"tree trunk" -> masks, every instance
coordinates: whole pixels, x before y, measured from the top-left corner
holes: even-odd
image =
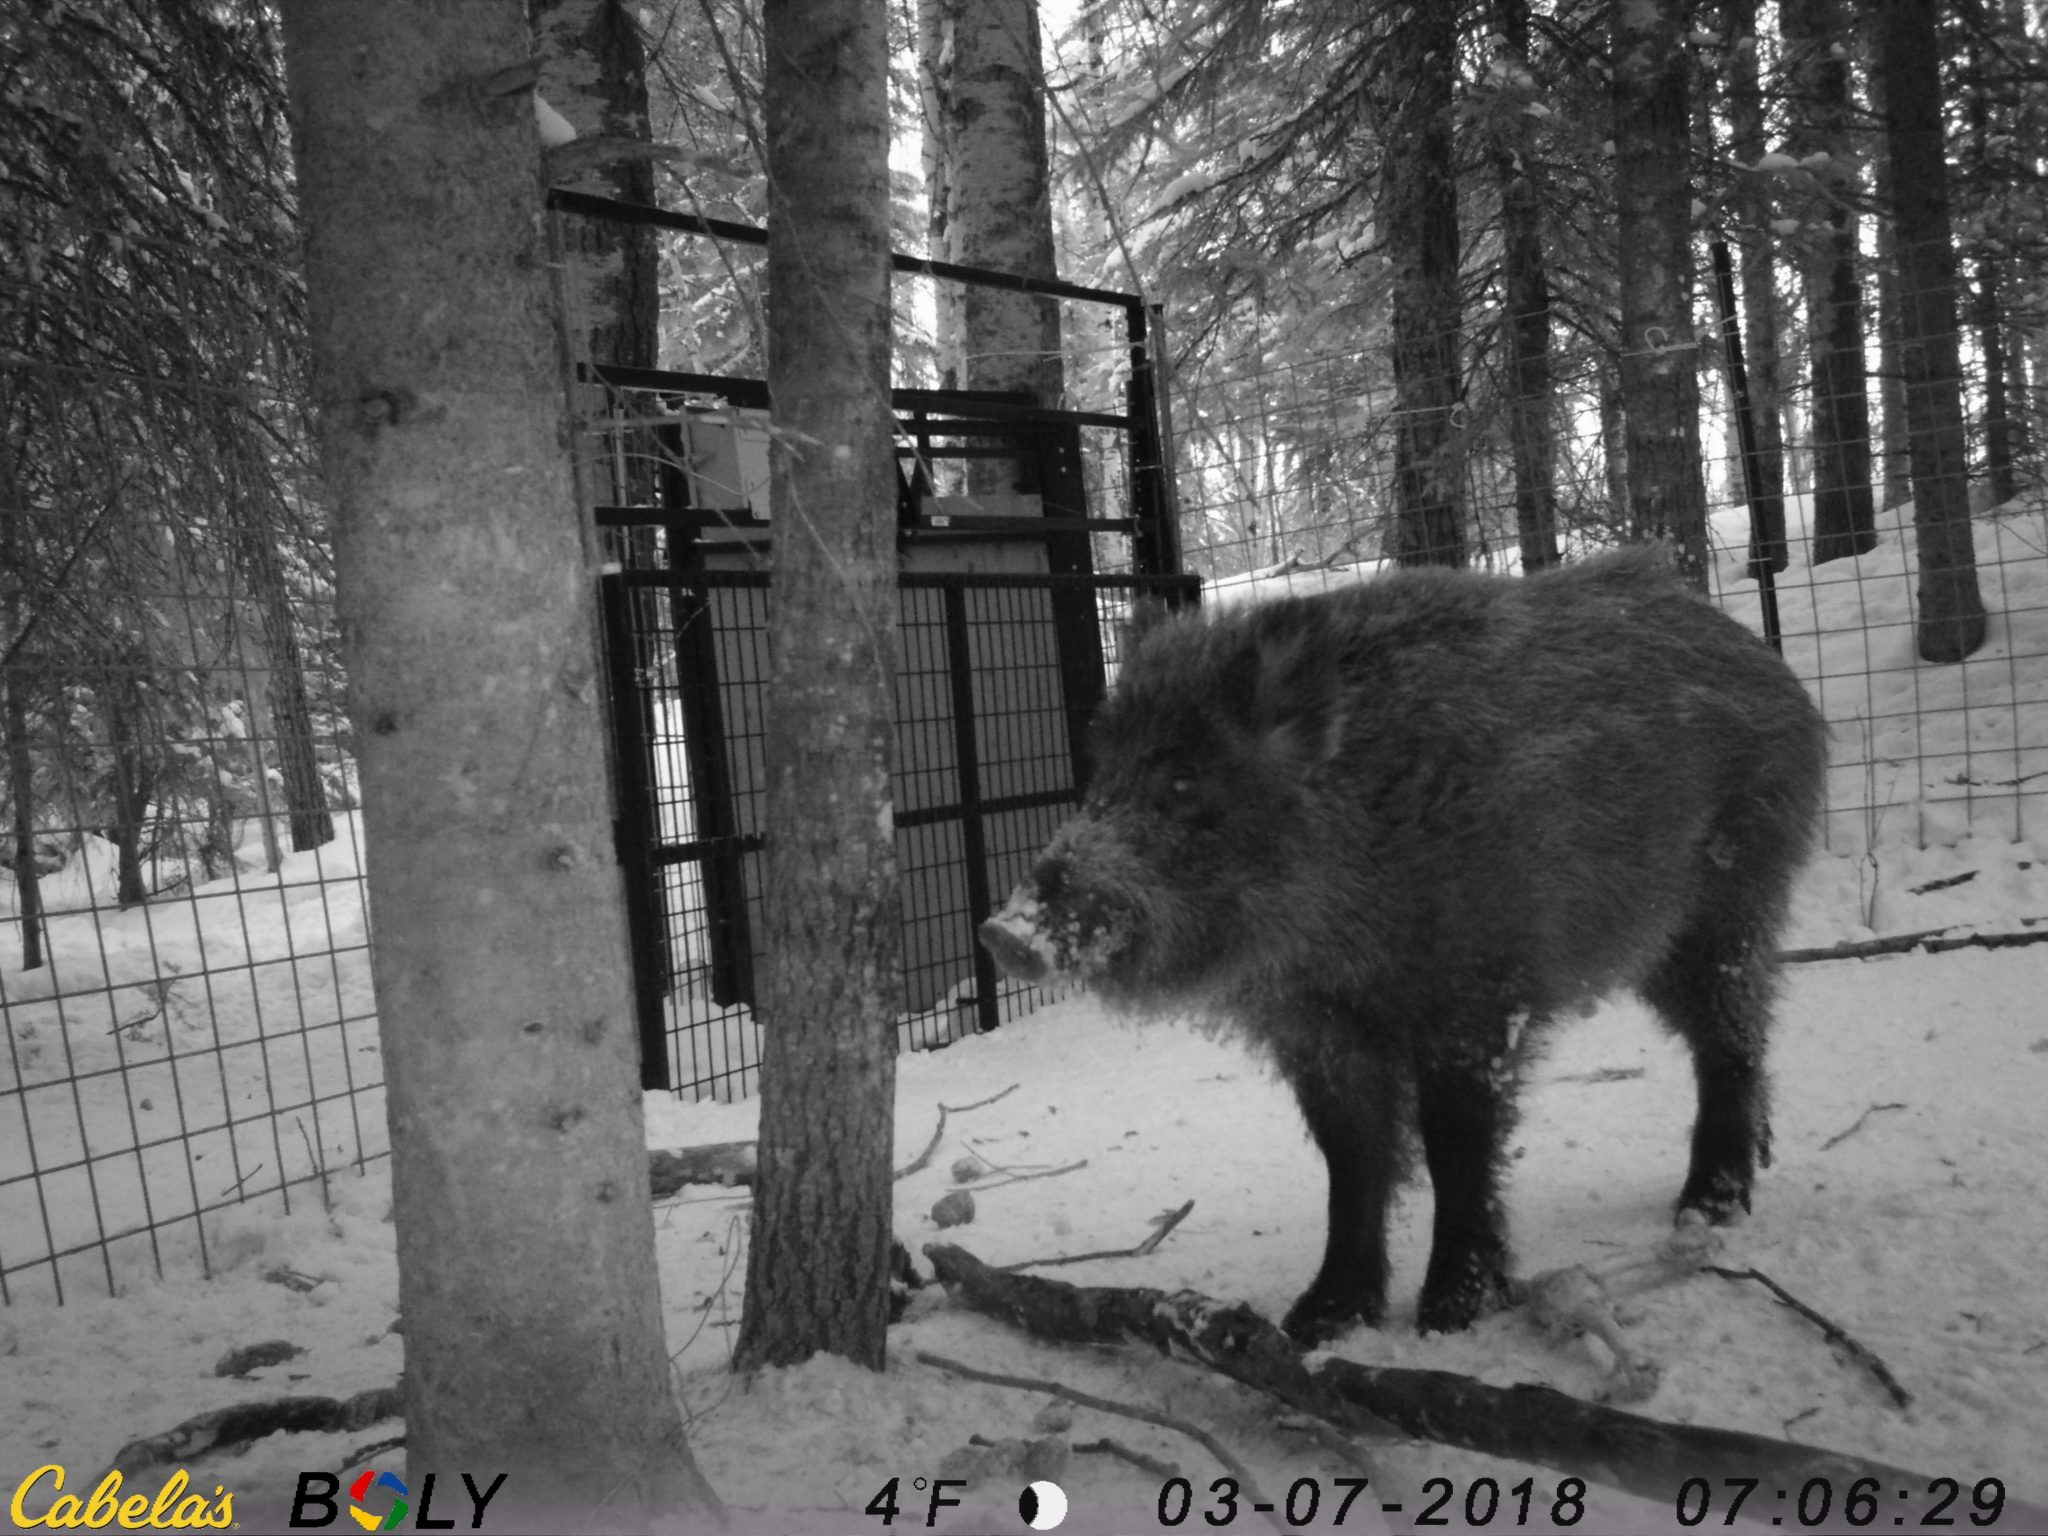
[[[39,969],[44,963],[44,930],[38,871],[35,864],[34,779],[26,700],[32,663],[25,652],[27,605],[23,600],[29,571],[27,537],[23,526],[27,513],[16,468],[16,409],[20,410],[24,431],[33,424],[32,410],[24,401],[19,370],[0,367],[0,394],[10,402],[0,413],[0,735],[4,735],[11,817],[9,836],[17,894],[17,916],[21,932],[23,971]]]
[[[1464,444],[1459,422],[1462,407],[1460,257],[1453,137],[1457,12],[1454,6],[1425,4],[1404,7],[1391,23],[1375,78],[1382,157],[1382,217],[1391,266],[1396,487],[1393,556],[1401,565],[1465,565]]]
[[[1704,592],[1708,577],[1704,482],[1699,438],[1698,358],[1691,303],[1688,71],[1681,0],[1638,0],[1612,7],[1610,26],[1621,302],[1620,388],[1625,410],[1629,529],[1633,537],[1669,540],[1684,578]]]
[[[1934,0],[1883,0],[1881,65],[1885,79],[1885,120],[1902,291],[1902,352],[1918,563],[1918,651],[1923,660],[1957,662],[1974,652],[1985,639],[1987,620],[1978,584],[1968,500],[1967,453],[1958,340],[1956,261],[1950,223]]]
[[[1627,528],[1628,520],[1627,429],[1622,400],[1618,360],[1602,351],[1597,357],[1596,369],[1604,486],[1608,509],[1609,528],[1619,534]]]
[[[940,183],[927,188],[943,204],[943,259],[1033,277],[1056,276],[1051,210],[1039,20],[1036,0],[927,0],[919,16],[937,10],[937,85],[928,92],[942,112],[943,172]],[[1059,309],[1056,300],[974,285],[965,289],[959,304],[959,387],[973,389],[1025,392],[1042,406],[1058,406],[1064,387]]]
[[[110,767],[109,777],[112,819],[107,832],[116,852],[116,900],[123,910],[144,903],[148,893],[141,866],[140,846],[157,777],[149,743],[142,736],[144,706],[137,679],[144,663],[138,658],[116,651],[102,674],[98,693],[106,728]]]
[[[304,852],[326,844],[334,838],[334,824],[319,771],[314,731],[303,662],[291,603],[272,530],[253,526],[240,530],[236,549],[242,576],[258,614],[269,673],[269,711],[294,851]],[[261,728],[252,720],[252,733]]]
[[[523,8],[484,0],[421,7],[406,0],[288,0],[283,8],[305,235],[309,318],[325,474],[334,509],[337,593],[362,781],[373,969],[386,1073],[405,1356],[407,1477],[515,1467],[507,1523],[556,1530],[716,1508],[689,1455],[671,1385],[656,1274],[624,905],[606,780],[592,562],[577,529]]]
[[[580,140],[608,139],[616,152],[596,164],[581,164],[550,179],[575,190],[646,205],[656,202],[652,160],[625,147],[651,141],[645,52],[638,26],[623,0],[529,0],[541,97],[575,129]],[[568,221],[572,246],[567,252],[568,316],[582,323],[583,335],[570,338],[594,361],[644,368],[657,367],[659,353],[658,244],[654,227],[580,219]]]
[[[22,970],[38,970],[45,962],[44,925],[35,855],[33,769],[24,695],[26,669],[17,661],[8,663],[6,675],[0,679],[0,709],[3,713],[12,817],[11,833],[12,863],[17,891],[17,915],[21,930]],[[15,632],[14,624],[7,625],[9,635]]]
[[[1986,251],[1975,260],[1976,280],[1972,309],[1982,362],[1985,401],[1984,430],[1985,473],[1991,504],[2002,507],[2016,496],[2010,398],[2008,392],[2010,366],[2006,353],[1998,255]]]
[[[1534,180],[1533,137],[1527,112],[1516,111],[1506,120],[1514,126],[1495,146],[1495,169],[1501,185],[1504,328],[1510,349],[1510,433],[1521,566],[1527,572],[1559,563],[1556,526],[1554,402],[1551,360],[1550,292],[1543,250],[1539,199]],[[1529,80],[1529,29],[1527,0],[1493,0],[1492,18],[1507,64]]]
[[[528,0],[540,77],[537,92],[576,130],[578,144],[605,150],[595,161],[571,161],[558,156],[548,175],[553,185],[643,205],[656,203],[651,138],[645,50],[638,24],[623,0]],[[560,221],[564,306],[571,360],[652,370],[660,362],[659,243],[653,226],[571,217]],[[608,444],[603,467],[591,466],[592,484],[608,487],[597,495],[620,505],[651,506],[662,450],[651,432],[632,430],[621,419],[611,426],[624,440]],[[657,539],[650,528],[606,528],[597,535],[607,558],[637,570],[657,565]],[[642,634],[667,628],[654,616],[663,599],[655,590],[636,590],[630,597],[643,611]],[[584,385],[579,406],[587,418],[603,411],[604,390]],[[612,397],[621,412],[645,396]],[[635,664],[649,666],[654,658],[642,655]]]
[[[1744,232],[1738,243],[1742,320],[1756,442],[1751,569],[1761,560],[1774,572],[1784,572],[1789,564],[1785,509],[1785,474],[1781,406],[1783,390],[1772,220],[1774,213],[1767,173],[1751,171],[1737,176],[1737,213]],[[1741,165],[1754,167],[1768,149],[1758,64],[1756,0],[1725,0],[1728,44],[1727,86],[1732,152]]]
[[[1813,396],[1810,418],[1813,459],[1812,564],[1868,552],[1876,543],[1861,292],[1856,272],[1857,231],[1853,200],[1858,194],[1851,120],[1846,18],[1835,0],[1779,0],[1780,29],[1785,51],[1791,114],[1788,151],[1804,161],[1826,156],[1800,171],[1800,258],[1808,318],[1807,334]]]
[[[1987,208],[1978,237],[1974,264],[1976,279],[1971,308],[1981,359],[1985,406],[1983,423],[1984,465],[1992,505],[2003,506],[2015,497],[2014,458],[2001,285],[2002,241],[1997,225],[1999,211]],[[1980,175],[1988,179],[1992,172],[1991,115],[1985,44],[1978,38],[1970,45],[1970,78],[1966,106],[1972,152]]]
[[[896,1022],[903,999],[891,787],[896,612],[895,479],[892,449],[886,0],[768,0],[764,13],[769,194],[769,381],[774,429],[770,475],[775,537],[766,736],[765,976],[758,1181],[737,1365],[794,1364],[822,1349],[878,1369],[884,1364],[888,1295]]]
[[[1879,323],[1879,367],[1882,426],[1878,452],[1881,505],[1887,508],[1901,506],[1911,499],[1909,435],[1906,420],[1904,369],[1900,343],[1903,323],[1899,270],[1900,262],[1889,155],[1881,151],[1874,156],[1874,190],[1880,214],[1876,222]],[[1871,61],[1866,78],[1872,115],[1882,124],[1886,113],[1886,96],[1881,54],[1881,18],[1864,17],[1866,49]]]
[[[927,251],[933,259],[952,260],[951,207],[953,45],[962,0],[916,0],[922,163],[927,201]],[[964,285],[934,280],[932,287],[934,310],[934,347],[939,389],[964,388]]]

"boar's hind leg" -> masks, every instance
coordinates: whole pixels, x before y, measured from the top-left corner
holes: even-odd
[[[1390,1199],[1403,1171],[1403,1085],[1398,1071],[1368,1051],[1345,1047],[1342,1034],[1350,1022],[1331,1018],[1313,1020],[1323,1037],[1279,1053],[1279,1067],[1293,1089],[1310,1132],[1326,1160],[1328,1176],[1328,1223],[1324,1258],[1316,1278],[1290,1309],[1283,1325],[1288,1334],[1307,1347],[1334,1338],[1355,1322],[1377,1323],[1384,1314],[1388,1276],[1386,1229]]]
[[[1418,1328],[1446,1332],[1462,1329],[1503,1302],[1507,1291],[1507,1246],[1498,1175],[1505,1141],[1513,1122],[1514,1063],[1508,1061],[1505,1026],[1498,1031],[1498,1054],[1471,1046],[1494,1031],[1469,1036],[1455,1029],[1446,1033],[1451,1047],[1423,1053],[1417,1073],[1417,1117],[1434,1197],[1432,1245],[1418,1312]]]
[[[1698,1100],[1689,1172],[1678,1201],[1678,1212],[1695,1210],[1717,1225],[1750,1208],[1754,1171],[1769,1162],[1768,1087],[1764,1063],[1776,969],[1769,929],[1709,924],[1680,935],[1663,964],[1644,981],[1641,994],[1690,1045],[1694,1061]]]

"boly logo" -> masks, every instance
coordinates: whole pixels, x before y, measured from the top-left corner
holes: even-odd
[[[438,1518],[432,1514],[436,1489],[436,1474],[428,1473],[421,1479],[416,1502],[412,1488],[396,1474],[364,1469],[348,1486],[348,1515],[366,1532],[398,1531],[411,1515],[410,1529],[421,1531],[452,1530],[459,1524],[454,1517]],[[340,1479],[334,1474],[321,1471],[299,1473],[287,1525],[290,1530],[322,1529],[333,1524],[342,1507],[339,1503]],[[472,1508],[465,1529],[481,1530],[486,1507],[507,1479],[502,1471],[481,1490],[471,1473],[460,1474]]]
[[[350,1500],[356,1507],[348,1512],[366,1531],[395,1530],[410,1509],[409,1490],[401,1479],[388,1472],[379,1475],[372,1469],[365,1469],[350,1487]],[[363,1507],[367,1495],[373,1486],[395,1490],[397,1496],[388,1512],[380,1522],[378,1517]]]
[[[233,1495],[217,1484],[212,1504],[199,1493],[188,1493],[189,1473],[177,1469],[154,1495],[140,1492],[122,1496],[123,1478],[119,1471],[108,1471],[87,1499],[64,1492],[65,1468],[55,1463],[36,1469],[16,1487],[8,1509],[16,1529],[78,1529],[101,1530],[117,1525],[121,1530],[188,1530],[227,1529],[234,1524]],[[27,1511],[30,1494],[45,1479],[54,1498],[43,1514],[31,1516]]]

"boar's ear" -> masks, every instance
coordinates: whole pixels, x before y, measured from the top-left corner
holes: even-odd
[[[1172,617],[1172,612],[1162,595],[1142,592],[1134,595],[1119,628],[1119,648],[1122,656],[1127,659],[1151,633],[1161,627]]]
[[[1260,650],[1254,724],[1266,749],[1306,774],[1333,758],[1340,744],[1344,712],[1339,673],[1328,636],[1311,631],[1267,638]]]

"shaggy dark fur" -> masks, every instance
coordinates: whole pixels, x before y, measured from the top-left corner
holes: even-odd
[[[1677,1203],[1718,1223],[1749,1207],[1754,1170],[1769,1157],[1765,1056],[1779,929],[1822,804],[1826,727],[1800,682],[1754,635],[1678,586],[1659,553],[1635,549],[1523,580],[1406,570],[1354,588],[1165,622],[1140,637],[1093,729],[1097,767],[1086,801],[982,935],[1002,965],[1029,980],[1059,969],[1087,977],[1112,1003],[1154,1011],[1189,1009],[1231,1021],[1272,1054],[1329,1166],[1329,1226],[1323,1267],[1287,1316],[1288,1331],[1314,1341],[1385,1313],[1386,1221],[1414,1126],[1435,1195],[1435,1230],[1418,1320],[1425,1329],[1460,1329],[1500,1299],[1509,1273],[1499,1171],[1527,1042],[1553,1019],[1617,987],[1634,987],[1692,1048],[1699,1091],[1689,1173]]]

